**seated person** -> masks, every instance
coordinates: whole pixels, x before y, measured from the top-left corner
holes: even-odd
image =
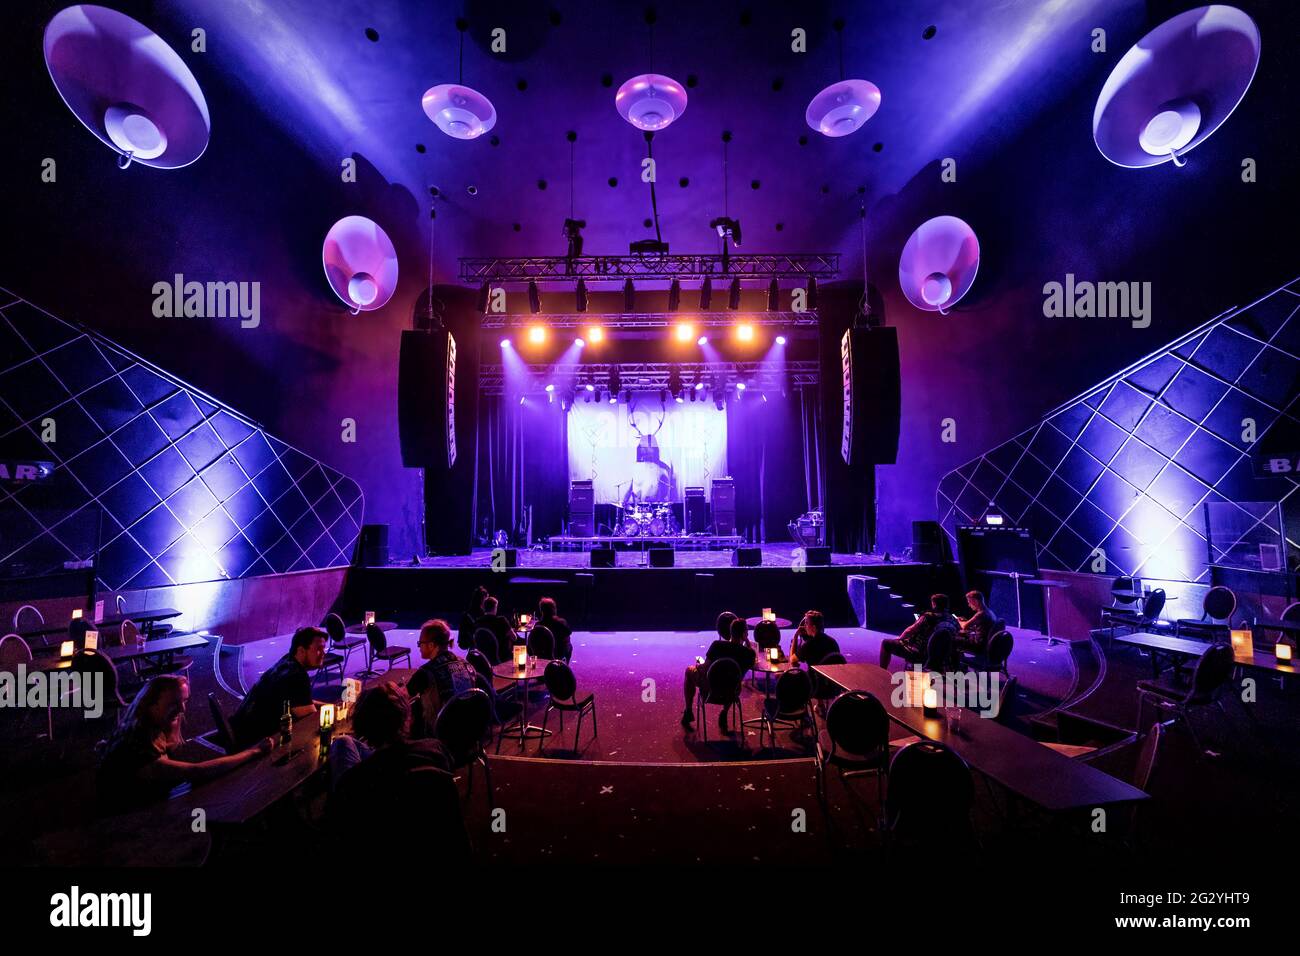
[[[960,629],[957,620],[950,612],[949,598],[943,594],[933,594],[930,599],[930,609],[923,614],[896,639],[892,638],[882,641],[879,666],[888,668],[892,655],[901,656],[910,663],[917,664],[924,662],[929,641],[935,631],[941,626],[950,627],[955,634]]]
[[[302,627],[293,636],[289,652],[275,664],[261,675],[230,720],[237,746],[246,746],[259,738],[278,733],[286,701],[290,706],[293,717],[297,719],[314,715],[320,703],[313,700],[310,671],[320,667],[326,654],[327,633],[318,627]]]
[[[681,720],[682,725],[688,729],[692,727],[694,717],[693,708],[696,691],[707,696],[708,691],[707,678],[708,669],[717,659],[730,658],[736,662],[742,675],[754,666],[756,655],[747,638],[748,629],[745,620],[732,615],[727,638],[714,640],[708,649],[702,663],[698,661],[686,669],[684,682],[685,698],[685,707]],[[725,734],[727,727],[726,718],[729,708],[724,707],[718,718],[719,727]]]
[[[724,641],[730,640],[731,626],[732,622],[737,619],[737,615],[730,611],[723,611],[717,616],[715,627],[719,638]]]
[[[409,740],[411,713],[410,700],[405,690],[387,681],[364,691],[357,701],[352,722],[353,735],[338,735],[331,743],[329,760],[332,790],[327,809],[331,823],[345,837],[365,835],[372,838],[376,822],[388,820],[395,809],[393,802],[410,772],[419,768],[434,768],[445,773],[448,785],[441,801],[435,806],[421,806],[421,824],[433,824],[440,849],[447,838],[453,850],[468,850],[457,790],[449,772],[453,764],[443,745],[435,740]],[[422,837],[432,839],[433,835],[422,831]]]
[[[498,599],[492,596],[487,596],[483,602],[484,614],[477,622],[477,628],[485,629],[492,633],[497,640],[498,650],[497,661],[510,660],[513,645],[517,642],[517,637],[507,618],[498,613]]]
[[[121,717],[117,730],[101,747],[97,777],[98,809],[103,814],[123,813],[165,799],[176,786],[185,782],[198,783],[229,771],[272,749],[275,740],[268,736],[256,741],[254,745],[237,753],[200,762],[179,761],[170,756],[172,750],[183,743],[182,724],[189,695],[189,681],[183,676],[166,675],[152,678],[142,687]]]
[[[572,644],[571,639],[572,629],[565,620],[557,615],[557,606],[554,598],[544,597],[538,603],[538,618],[536,623],[547,627],[555,637],[555,658],[568,662],[572,655]]]
[[[483,613],[483,603],[488,595],[487,589],[479,585],[472,594],[466,611],[462,613],[458,628],[458,641],[460,648],[467,651],[475,647],[473,639],[478,620]]]
[[[810,610],[803,617],[792,639],[791,656],[791,665],[802,663],[813,666],[821,663],[827,655],[841,653],[837,641],[825,632],[824,617],[820,611]]]
[[[455,655],[451,648],[450,628],[444,620],[435,619],[426,622],[421,628],[417,641],[418,652],[425,663],[413,674],[406,687],[410,697],[420,702],[416,736],[431,735],[433,722],[444,704],[457,694],[469,689],[483,686],[484,680],[477,670],[467,661]]]
[[[984,653],[989,639],[997,628],[998,621],[989,607],[982,593],[975,589],[966,593],[966,599],[973,612],[971,616],[960,620],[960,631],[956,640],[956,646],[962,650],[979,654]]]

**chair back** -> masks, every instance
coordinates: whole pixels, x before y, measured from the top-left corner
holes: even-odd
[[[1008,630],[1000,629],[990,638],[986,650],[987,663],[990,670],[1003,670],[1012,652],[1014,645],[1014,638]]]
[[[925,666],[926,670],[944,671],[949,669],[952,657],[954,638],[954,630],[945,624],[941,624],[932,633],[927,644]]]
[[[775,692],[779,712],[783,714],[794,714],[806,710],[812,696],[812,684],[808,672],[801,669],[791,669],[780,675],[777,681]]]
[[[328,635],[330,645],[332,646],[346,642],[346,630],[344,622],[338,614],[330,613],[325,616],[323,621],[323,625]]]
[[[840,692],[839,686],[833,682],[819,674],[812,673],[813,693],[818,700],[828,700],[837,696]],[[835,652],[827,655],[820,661],[818,666],[848,663],[842,653]]]
[[[491,700],[486,692],[478,688],[471,688],[456,695],[444,704],[436,719],[433,735],[447,747],[456,765],[462,766],[474,757],[490,727],[492,718]]]
[[[127,602],[124,595],[119,594],[115,596],[115,607],[118,615],[121,616],[125,614]]]
[[[970,814],[974,796],[973,780],[969,767],[961,757],[949,748],[937,742],[925,740],[913,743],[899,750],[890,763],[885,815],[892,829],[922,838],[944,837],[970,833]]]
[[[1233,590],[1223,586],[1214,586],[1206,593],[1203,603],[1203,611],[1210,621],[1230,623],[1230,619],[1237,609],[1237,600]]]
[[[730,658],[720,658],[711,664],[707,672],[708,692],[705,703],[720,705],[728,705],[738,703],[742,685],[742,675],[738,664]]]
[[[82,649],[75,654],[70,663],[70,670],[83,678],[92,678],[96,675],[102,675],[104,700],[107,705],[125,706],[126,702],[121,697],[119,691],[119,679],[116,668],[112,660],[97,651]]]
[[[31,661],[33,657],[29,646],[20,635],[11,633],[0,639],[0,672],[11,672],[15,670],[18,664],[25,664]]]
[[[863,756],[872,754],[888,747],[889,733],[889,717],[879,699],[869,692],[859,690],[843,692],[833,700],[827,709],[825,719],[827,733],[836,749]]]
[[[30,604],[25,604],[18,608],[14,615],[13,624],[15,632],[22,632],[24,629],[22,622],[24,612],[29,612],[27,617],[35,619],[31,626],[37,627],[45,625],[44,617],[38,608]]]
[[[138,643],[139,635],[139,630],[136,624],[128,619],[124,619],[120,627],[119,633],[121,644],[126,646],[130,646]]]
[[[754,627],[752,632],[754,641],[760,650],[764,650],[774,647],[779,647],[781,642],[781,634],[778,625],[773,621],[763,620]]]
[[[716,629],[718,636],[724,640],[730,639],[730,628],[731,624],[738,616],[731,611],[724,611],[719,614],[716,621]]]
[[[539,658],[549,660],[555,657],[555,638],[553,633],[546,625],[537,624],[530,630],[527,640],[527,647],[530,655]]]
[[[476,648],[469,650],[466,654],[466,659],[485,680],[491,685],[493,680],[492,666],[489,660],[484,653]]]
[[[1165,727],[1164,723],[1158,722],[1152,726],[1144,739],[1136,760],[1132,783],[1136,788],[1146,791],[1153,775]]]
[[[1292,603],[1284,609],[1281,615],[1281,620],[1291,623],[1300,623],[1300,601]]]
[[[1136,584],[1134,579],[1130,577],[1117,577],[1112,584],[1112,607],[1127,608],[1135,604],[1139,598],[1135,596],[1124,597],[1116,593],[1122,591],[1134,592]]]
[[[231,754],[236,751],[235,735],[227,717],[222,709],[215,693],[208,693],[208,704],[215,730],[214,738],[217,744]]]
[[[544,670],[543,679],[548,692],[553,700],[560,702],[568,702],[572,700],[576,692],[576,679],[570,667],[561,660],[551,660]]]
[[[500,651],[495,634],[485,628],[478,628],[474,634],[474,645],[488,660],[493,665],[501,662]]]
[[[1226,643],[1216,643],[1207,648],[1198,660],[1193,676],[1192,685],[1186,700],[1190,702],[1204,702],[1209,700],[1217,690],[1230,680],[1234,667],[1233,651],[1231,645]]]
[[[999,721],[1005,723],[1009,720],[1010,714],[1008,706],[1015,697],[1015,690],[1018,682],[1016,676],[1011,676],[999,681],[998,696],[998,709],[994,718]]]
[[[71,621],[68,628],[69,637],[78,645],[84,645],[85,637],[87,633],[91,630],[91,623],[83,617]]]
[[[372,651],[377,654],[386,650],[387,644],[386,636],[384,632],[377,624],[372,623],[366,626],[366,636]]]
[[[1164,608],[1166,601],[1166,593],[1164,589],[1156,588],[1144,599],[1142,614],[1143,620],[1149,623],[1158,619]]]

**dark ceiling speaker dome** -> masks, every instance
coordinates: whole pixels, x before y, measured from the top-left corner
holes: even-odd
[[[495,127],[497,116],[494,106],[486,96],[463,84],[440,84],[429,89],[422,97],[422,105],[425,113],[446,135],[464,140],[474,139]]]
[[[1260,56],[1260,31],[1250,16],[1235,7],[1216,4],[1193,9],[1167,20],[1146,35],[1123,56],[1109,76],[1097,100],[1093,120],[1093,136],[1099,151],[1111,162],[1124,167],[1143,168],[1171,161],[1182,167],[1184,154],[1208,138],[1232,114],[1252,83]]]
[[[881,103],[881,92],[875,84],[861,79],[850,79],[836,82],[822,89],[807,106],[805,117],[807,124],[813,129],[829,137],[841,137],[855,132],[875,114]]]
[[[386,232],[375,221],[359,216],[348,216],[335,223],[326,235],[322,251],[323,263],[328,282],[333,290],[355,314],[361,311],[373,311],[383,307],[393,295],[398,281],[398,262],[394,246]]]
[[[688,99],[685,88],[672,78],[659,74],[648,73],[632,77],[622,84],[616,93],[615,105],[622,118],[640,130],[655,131],[665,128],[681,116],[686,108]]]
[[[210,118],[206,102],[197,80],[181,58],[166,42],[138,21],[106,7],[85,4],[66,7],[54,16],[45,29],[43,45],[45,61],[55,87],[72,112],[96,137],[119,153],[119,166],[125,168],[134,162],[157,168],[179,168],[195,162],[205,151],[210,135]]]
[[[944,314],[962,298],[972,285],[978,270],[980,252],[977,238],[971,227],[961,219],[951,216],[939,216],[926,221],[913,232],[904,247],[899,264],[899,283],[906,297],[917,308]]]

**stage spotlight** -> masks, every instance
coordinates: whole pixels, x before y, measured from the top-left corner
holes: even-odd
[[[738,392],[743,392],[747,387],[744,382],[738,382],[735,387]]]
[[[681,289],[680,282],[677,278],[673,278],[671,282],[668,297],[667,311],[674,312],[678,311],[680,305]]]
[[[511,344],[510,340],[507,338],[500,340],[500,347],[503,349],[509,348]]]
[[[724,397],[720,394],[715,394],[714,404],[716,409],[721,412],[724,408]]]
[[[519,399],[519,403],[518,404],[522,406],[526,403],[526,397],[521,395]]]
[[[623,289],[624,305],[624,313],[631,313],[635,311],[635,290],[633,280],[629,278],[625,280]]]
[[[588,293],[585,280],[579,278],[575,291],[576,311],[581,312],[586,312],[588,307]]]
[[[603,339],[603,329],[600,327],[590,327],[587,331],[586,340],[594,344],[600,343]]]
[[[529,328],[528,334],[529,342],[533,344],[541,344],[545,342],[546,338],[546,330],[544,326],[538,325],[534,325]]]
[[[707,336],[701,335],[697,340],[697,345],[701,347],[707,345],[709,340]]]
[[[553,393],[555,391],[555,387],[553,383],[548,383],[545,387],[545,391],[549,393]]]
[[[704,279],[700,289],[700,296],[699,307],[701,311],[708,311],[710,307],[712,285],[711,278],[706,276]]]
[[[587,383],[584,387],[587,392],[591,393],[595,391],[595,386],[591,383]]]
[[[667,381],[667,388],[670,393],[676,394],[682,391],[682,377],[679,369],[675,366],[670,369]]]
[[[740,280],[738,277],[733,279],[730,285],[728,305],[729,309],[736,310],[740,309],[741,297],[741,289]]]
[[[530,280],[528,284],[528,296],[530,311],[534,314],[541,312],[540,294],[537,284],[534,280]]]
[[[593,402],[593,394],[594,386],[588,385],[584,394],[584,401],[589,404]]]
[[[620,372],[617,366],[610,366],[608,385],[611,396],[616,395],[620,390],[622,386]]]
[[[745,323],[737,327],[736,332],[738,340],[745,342],[752,342],[754,338],[755,332],[754,328],[751,324]]]
[[[817,282],[815,277],[810,276],[807,287],[807,297],[806,306],[809,311],[816,311],[817,308],[818,296]]]
[[[675,328],[675,333],[676,339],[680,342],[689,342],[694,335],[693,327],[689,324],[685,323],[679,323]]]
[[[584,339],[580,337],[576,337],[574,340],[574,344],[579,348],[585,347],[586,343]]]
[[[787,341],[786,337],[782,335],[778,335],[775,340],[775,343],[780,346],[786,345]]]
[[[778,280],[774,278],[770,281],[768,292],[768,298],[767,307],[768,311],[774,312],[779,310],[779,303],[780,293]]]
[[[694,385],[695,390],[699,391],[704,389],[705,385],[703,381],[699,381]]]
[[[608,398],[608,404],[617,404],[618,399],[616,394],[610,394]]]

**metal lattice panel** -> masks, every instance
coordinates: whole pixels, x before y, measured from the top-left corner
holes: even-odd
[[[252,421],[97,334],[61,320],[0,289],[0,441],[8,457],[52,461],[55,466],[47,479],[0,486],[0,565],[8,575],[38,575],[92,559],[100,541],[98,575],[106,588],[117,590],[332,567],[348,564],[365,511],[361,489],[353,480],[271,436]],[[52,419],[55,441],[42,441]]]
[[[1300,400],[1294,385],[1300,378],[1300,284],[1292,284],[1243,309],[1216,318],[1046,416],[1039,424],[943,477],[936,494],[941,523],[954,539],[956,526],[977,522],[991,505],[1009,521],[1031,529],[1037,542],[1041,567],[1073,571],[1092,571],[1096,548],[1104,552],[1108,573],[1171,580],[1204,581],[1210,573],[1207,564],[1216,562],[1262,525],[1280,537],[1284,532],[1276,508],[1262,514],[1241,506],[1254,500],[1294,504],[1300,497],[1300,482],[1284,477],[1254,478],[1251,456],[1257,443],[1282,422],[1294,427],[1300,419]],[[1244,533],[1237,541],[1208,542],[1203,514],[1208,503],[1237,510]],[[1245,419],[1254,420],[1255,442],[1248,441]]]

